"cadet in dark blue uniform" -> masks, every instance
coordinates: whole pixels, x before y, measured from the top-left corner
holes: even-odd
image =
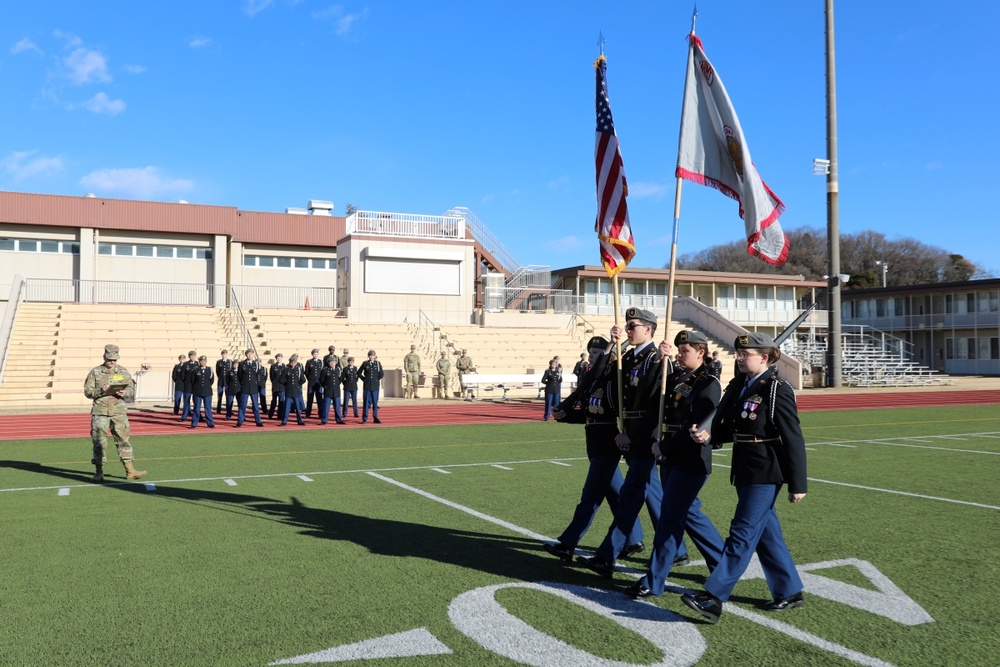
[[[280,420],[284,418],[283,412],[285,399],[285,385],[287,377],[287,367],[283,362],[283,355],[279,353],[274,356],[274,362],[269,372],[272,391],[272,398],[268,412],[268,419],[274,419],[276,409]]]
[[[710,571],[714,570],[722,556],[723,538],[702,510],[698,494],[708,478],[712,465],[711,446],[692,440],[692,432],[709,428],[721,396],[721,385],[712,372],[711,362],[707,359],[708,339],[704,334],[693,331],[681,331],[675,336],[676,360],[667,379],[664,406],[664,419],[659,440],[651,446],[660,463],[660,476],[663,492],[663,503],[659,521],[656,526],[648,573],[628,590],[634,599],[663,594],[665,582],[681,546],[685,530],[705,559]],[[670,356],[670,347],[665,340],[660,346],[661,355]]]
[[[347,357],[346,361],[346,365],[342,367],[343,396],[341,416],[342,419],[346,417],[348,404],[350,402],[353,408],[353,417],[359,418],[357,402],[358,376],[358,368],[354,363],[354,357]]]
[[[380,424],[378,408],[378,403],[380,388],[380,383],[384,376],[383,368],[377,357],[375,350],[369,350],[367,360],[362,363],[359,369],[358,376],[362,382],[363,392],[362,423],[366,423],[369,409],[371,409],[374,423]]]
[[[268,370],[263,361],[258,361],[258,386],[259,400],[262,414],[265,412],[268,405],[266,388],[266,384],[268,377]]]
[[[304,425],[302,411],[303,407],[302,390],[302,385],[307,382],[304,371],[304,367],[298,363],[298,354],[292,354],[289,359],[289,363],[286,369],[285,398],[285,403],[283,407],[281,426],[285,426],[294,408],[298,425]]]
[[[570,523],[555,543],[543,543],[544,550],[566,562],[571,561],[576,547],[589,528],[602,502],[606,499],[613,515],[618,513],[619,494],[623,481],[619,466],[622,454],[614,444],[614,438],[617,433],[615,410],[611,403],[611,384],[616,382],[615,365],[610,360],[611,347],[607,339],[596,335],[588,343],[589,371],[578,379],[577,388],[552,412],[556,420],[571,423],[585,423],[585,436],[589,468],[580,499]],[[623,557],[642,550],[643,533],[640,520],[636,520],[628,537],[628,545],[623,552]],[[654,523],[659,507],[659,498],[654,496],[655,506],[647,504]]]
[[[227,395],[226,404],[226,420],[230,420],[232,416],[233,401],[236,400],[238,406],[238,397],[240,392],[239,373],[239,362],[234,360],[232,367],[227,376],[226,381],[226,391]]]
[[[259,399],[258,377],[259,377],[258,363],[255,358],[255,354],[252,349],[246,349],[246,359],[238,366],[238,378],[240,389],[238,396],[238,411],[236,427],[241,427],[245,419],[245,412],[248,398],[251,402],[256,426],[262,427]]]
[[[339,360],[335,355],[327,357],[327,366],[321,371],[320,380],[323,390],[323,397],[319,410],[321,425],[328,422],[332,405],[334,420],[339,424],[345,424],[340,415],[340,387],[342,380],[342,374],[339,364]]]
[[[803,586],[785,542],[774,506],[783,484],[788,484],[788,501],[798,503],[805,497],[807,489],[805,444],[798,417],[793,388],[779,377],[774,365],[781,356],[771,337],[761,332],[738,336],[735,342],[738,366],[743,377],[738,376],[728,385],[713,421],[710,437],[714,443],[734,441],[730,481],[736,486],[738,501],[721,561],[704,584],[705,592],[682,596],[682,601],[712,623],[718,622],[724,605],[756,550],[773,598],[763,609],[770,611],[783,611],[804,605]]]
[[[314,398],[315,397],[317,405],[317,412],[322,399],[322,386],[319,379],[324,363],[319,358],[319,350],[314,348],[311,352],[311,358],[305,362],[304,369],[305,376],[307,380],[307,394],[305,412],[305,417],[310,417]]]
[[[579,561],[602,576],[609,578],[613,576],[615,560],[622,555],[632,528],[641,510],[648,486],[660,487],[655,476],[655,459],[651,449],[658,426],[660,389],[661,357],[653,338],[656,327],[656,315],[649,311],[632,307],[626,310],[626,327],[612,327],[611,336],[614,342],[626,335],[632,347],[622,356],[622,370],[624,378],[623,416],[624,432],[615,435],[614,443],[626,458],[629,468],[620,492],[620,504],[613,523],[594,557],[580,557]],[[656,513],[662,500],[662,489],[660,489]],[[611,384],[617,390],[617,381]],[[617,406],[617,396],[612,403]]]
[[[215,428],[212,410],[212,403],[211,398],[213,393],[214,373],[207,365],[208,360],[205,355],[201,355],[198,359],[199,366],[192,375],[192,392],[194,403],[190,428],[196,428],[199,420],[199,412],[204,408],[205,420],[210,428]]]
[[[188,352],[188,359],[184,364],[181,373],[183,407],[179,421],[183,422],[188,419],[191,411],[192,403],[192,385],[194,373],[199,366],[196,351],[193,350]]]
[[[229,359],[227,350],[223,349],[220,354],[221,358],[215,363],[215,374],[217,382],[217,394],[216,413],[221,415],[223,404],[223,394],[226,390],[226,386],[228,375],[232,367],[233,361]]]
[[[173,411],[175,416],[180,414],[181,409],[180,406],[183,395],[183,372],[185,359],[183,355],[179,355],[177,364],[173,367],[171,376],[174,387],[174,404]]]

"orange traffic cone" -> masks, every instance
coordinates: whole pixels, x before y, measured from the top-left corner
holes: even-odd
[[[304,310],[311,310],[310,300],[308,294],[305,299],[304,308]]]

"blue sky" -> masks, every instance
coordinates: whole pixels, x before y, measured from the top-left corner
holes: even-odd
[[[680,106],[692,4],[669,1],[612,3],[583,0],[538,2],[242,0],[159,3],[42,1],[5,6],[0,33],[0,189],[227,205],[247,210],[280,211],[315,198],[333,200],[338,214],[347,202],[366,210],[438,214],[461,204],[476,213],[523,263],[558,267],[599,263],[594,217],[594,63],[599,33],[605,34],[610,96],[630,187],[629,209],[638,250],[633,267],[660,267],[669,261]],[[996,162],[1000,153],[998,2],[975,0],[949,5],[936,1],[881,2],[837,0],[836,13],[841,232],[873,229],[893,238],[908,236],[958,252],[999,276]],[[758,170],[788,208],[780,222],[787,228],[826,225],[825,178],[812,175],[812,159],[825,156],[824,4],[822,0],[701,0],[696,30],[734,102]],[[742,237],[736,204],[715,191],[684,184],[679,249],[681,254]]]

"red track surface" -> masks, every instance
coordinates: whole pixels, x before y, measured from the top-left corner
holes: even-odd
[[[543,412],[541,401],[530,402],[454,401],[417,404],[388,403],[380,408],[381,425],[361,424],[360,419],[348,418],[346,427],[331,423],[321,426],[316,419],[309,420],[305,426],[298,426],[291,422],[285,427],[279,427],[277,421],[264,420],[264,428],[255,427],[252,418],[243,425],[242,432],[267,432],[327,429],[377,428],[409,426],[507,423],[539,421]],[[798,403],[801,411],[987,404],[1000,404],[1000,390],[978,390],[974,391],[950,391],[799,394]],[[89,437],[90,421],[88,412],[75,414],[15,415],[0,416],[0,440]],[[233,433],[235,420],[216,419],[216,430],[210,431],[202,421],[195,432],[188,428],[188,423],[181,424],[171,412],[138,408],[129,411],[132,433],[139,436],[193,433]]]

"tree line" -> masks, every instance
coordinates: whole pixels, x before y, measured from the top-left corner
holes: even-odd
[[[859,289],[882,286],[884,264],[888,267],[884,274],[887,286],[894,286],[965,281],[970,279],[991,277],[986,269],[959,255],[912,238],[890,240],[883,234],[872,230],[853,234],[842,234],[840,241],[840,272],[852,276],[844,289]],[[745,240],[717,245],[698,252],[681,255],[677,261],[678,268],[690,270],[740,272],[805,276],[808,280],[822,280],[829,274],[827,232],[810,226],[786,231],[790,246],[788,258],[782,266],[772,266],[747,253]]]

